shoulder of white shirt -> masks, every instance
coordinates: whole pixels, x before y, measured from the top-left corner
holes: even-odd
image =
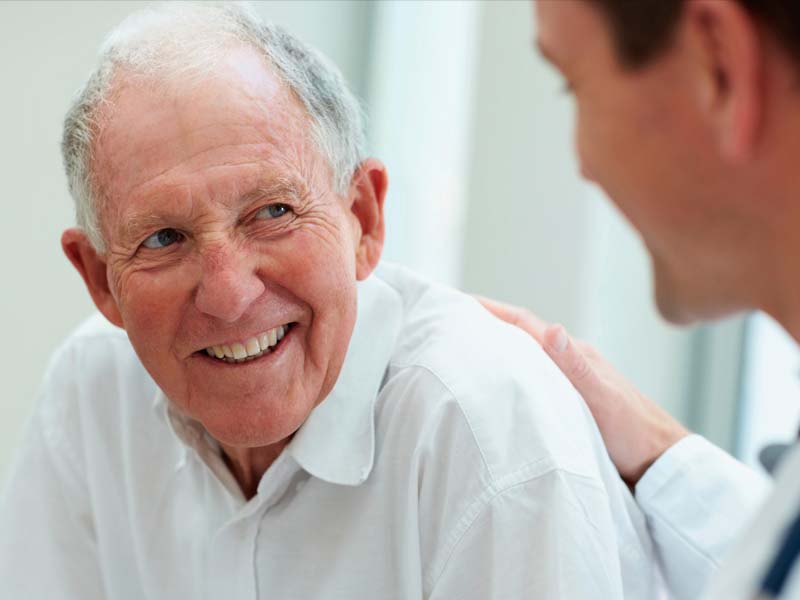
[[[519,329],[496,319],[472,297],[451,288],[427,281],[407,269],[383,263],[376,273],[378,277],[397,291],[403,302],[403,322],[388,369],[388,378],[425,378],[430,384],[421,388],[431,396],[431,403],[413,402],[415,410],[428,410],[432,418],[447,413],[440,410],[442,402],[453,406],[452,417],[464,419],[494,480],[526,472],[531,478],[557,470],[599,480],[596,458],[600,442],[588,411],[576,391],[533,339]]]

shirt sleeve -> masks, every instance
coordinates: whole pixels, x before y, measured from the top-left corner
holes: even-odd
[[[752,518],[771,487],[768,478],[759,474],[698,435],[690,435],[678,442],[658,459],[645,474],[636,486],[636,500],[645,514],[667,584],[674,598],[681,600],[699,598],[709,579],[741,530]]]
[[[61,435],[54,436],[44,417],[43,405],[50,405],[53,398],[48,396],[48,386],[52,391],[56,383],[51,379],[45,386],[43,401],[29,424],[26,436],[17,454],[4,490],[0,496],[0,597],[33,600],[99,600],[105,599],[88,493],[71,450]]]
[[[541,599],[563,599],[600,598],[614,600],[623,597],[617,548],[605,490],[599,482],[559,470],[498,492],[478,510],[472,511],[461,522],[452,551],[429,596],[430,600]]]

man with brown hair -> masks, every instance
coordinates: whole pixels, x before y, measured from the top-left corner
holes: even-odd
[[[800,3],[789,0],[543,0],[536,3],[539,49],[564,76],[576,100],[577,146],[583,174],[600,185],[641,234],[653,261],[656,300],[661,313],[672,322],[685,324],[745,310],[764,310],[800,341],[800,180],[797,176],[797,158],[800,154]],[[637,500],[645,512],[675,596],[694,599],[704,592],[708,598],[800,598],[800,448],[795,448],[780,466],[775,491],[753,524],[728,553],[732,532],[747,519],[758,494],[753,473],[698,436],[692,434],[629,384],[589,346],[569,338],[562,326],[546,326],[521,310],[486,302],[497,314],[529,330],[567,375],[589,404],[621,476],[636,490]],[[714,564],[725,553],[726,562],[706,589],[701,565]]]

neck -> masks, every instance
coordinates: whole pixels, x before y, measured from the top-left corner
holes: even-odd
[[[291,439],[287,438],[277,443],[262,447],[252,448],[239,448],[220,444],[223,450],[223,458],[237,481],[244,495],[248,500],[256,495],[258,485],[263,475],[280,454]]]
[[[785,223],[775,230],[769,255],[762,258],[762,267],[764,272],[768,273],[768,278],[762,279],[761,298],[757,306],[770,315],[793,337],[796,342],[800,343],[800,201],[797,209],[792,211],[784,211]]]
[[[777,172],[772,174],[772,182],[782,182],[773,188],[772,193],[765,191],[760,197],[755,195],[756,201],[765,203],[772,218],[769,227],[769,235],[762,240],[768,247],[768,251],[759,257],[760,267],[760,283],[754,283],[760,290],[761,298],[757,305],[771,316],[793,337],[796,342],[800,343],[800,188],[794,176],[796,165],[786,163],[784,172],[792,174],[789,178],[780,179]],[[800,153],[800,144],[795,150]]]
[[[769,314],[800,344],[800,185],[797,178],[797,157],[800,153],[800,96],[796,88],[796,73],[793,69],[785,85],[791,89],[791,93],[782,96],[781,105],[772,107],[765,122],[765,127],[769,133],[765,135],[764,146],[771,146],[771,151],[763,156],[759,167],[760,173],[755,185],[748,190],[753,202],[762,207],[760,217],[751,223],[751,227],[764,227],[766,234],[761,236],[757,259],[758,263],[750,281],[744,283],[756,289],[756,307]]]

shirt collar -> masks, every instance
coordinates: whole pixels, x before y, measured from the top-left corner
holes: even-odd
[[[391,287],[374,275],[358,283],[358,305],[356,322],[344,363],[334,388],[325,400],[315,408],[296,434],[287,448],[297,462],[311,475],[328,482],[343,485],[359,485],[367,479],[373,467],[375,446],[375,430],[374,407],[400,329],[402,317],[402,304],[399,294]]]
[[[402,316],[402,302],[397,291],[373,274],[357,285],[357,313],[355,326],[340,374],[330,394],[312,412],[294,436],[286,450],[303,469],[313,476],[328,482],[341,485],[360,485],[368,478],[374,463],[375,439],[374,406],[401,326]],[[154,401],[154,409],[164,418],[175,435],[187,446],[197,448],[198,443],[209,443],[208,435],[200,423],[184,416],[172,406],[159,388]]]

